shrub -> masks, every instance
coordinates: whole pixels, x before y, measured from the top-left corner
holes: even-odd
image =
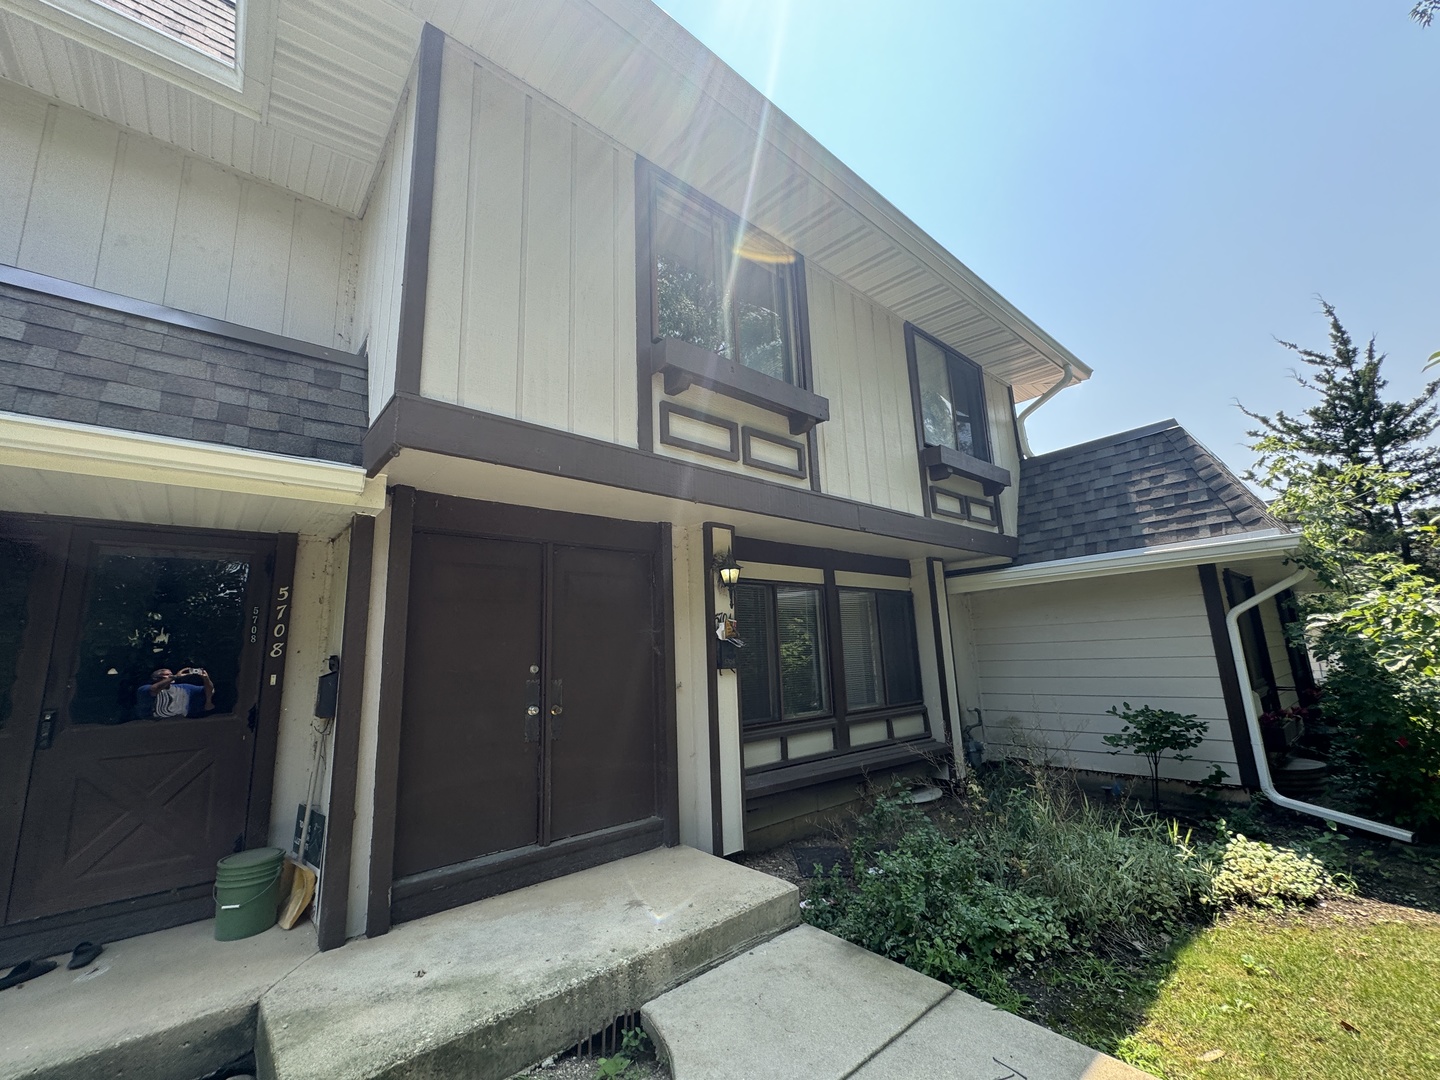
[[[1284,848],[1248,839],[1237,833],[1226,843],[1205,896],[1206,904],[1219,909],[1246,905],[1279,910],[1289,904],[1310,904],[1334,887],[1331,877],[1319,859]]]

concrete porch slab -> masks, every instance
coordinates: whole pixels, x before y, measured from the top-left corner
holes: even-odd
[[[938,1080],[1004,1080],[1022,1077],[1049,1080],[1142,1080],[1146,1074],[810,926],[801,926],[754,949],[649,1003],[642,1011],[643,1024],[669,1062],[675,1080],[706,1080],[726,1076],[773,1080],[804,1076],[814,1080],[907,1080],[921,1076]]]
[[[379,1078],[501,1078],[583,1038],[700,972],[798,923],[798,894],[793,885],[686,847],[652,851],[399,926],[378,939],[352,942],[342,949],[318,955],[269,992],[261,1002],[256,1052],[261,1080],[375,1080]]]
[[[208,920],[111,943],[89,969],[68,972],[63,956],[57,969],[25,985],[0,992],[0,1080],[95,1080],[100,1077],[130,1080],[194,1080],[235,1060],[253,1046],[257,1003],[265,991],[317,953],[313,927],[309,922],[288,933],[276,928],[240,941],[218,942],[213,939],[213,921]]]

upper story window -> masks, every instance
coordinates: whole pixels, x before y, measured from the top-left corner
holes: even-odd
[[[100,4],[119,12],[231,67],[235,67],[237,30],[237,0],[95,0]]]
[[[797,384],[795,288],[796,255],[778,242],[701,199],[663,180],[655,184],[651,249],[654,269],[656,338],[684,340],[782,382]]]
[[[911,336],[919,395],[925,445],[950,448],[985,461],[992,460],[986,428],[982,371],[978,365],[916,330]]]

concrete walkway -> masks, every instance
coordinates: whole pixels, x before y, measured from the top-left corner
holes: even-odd
[[[1145,1073],[814,928],[802,925],[651,1001],[642,1012],[644,1026],[671,1063],[674,1080],[716,1080],[735,1076],[753,1080],[844,1080],[1141,1080]]]

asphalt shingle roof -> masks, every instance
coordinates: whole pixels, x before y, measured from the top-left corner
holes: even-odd
[[[1021,469],[1018,565],[1163,545],[1280,527],[1259,498],[1221,462],[1172,419],[1025,460]]]

